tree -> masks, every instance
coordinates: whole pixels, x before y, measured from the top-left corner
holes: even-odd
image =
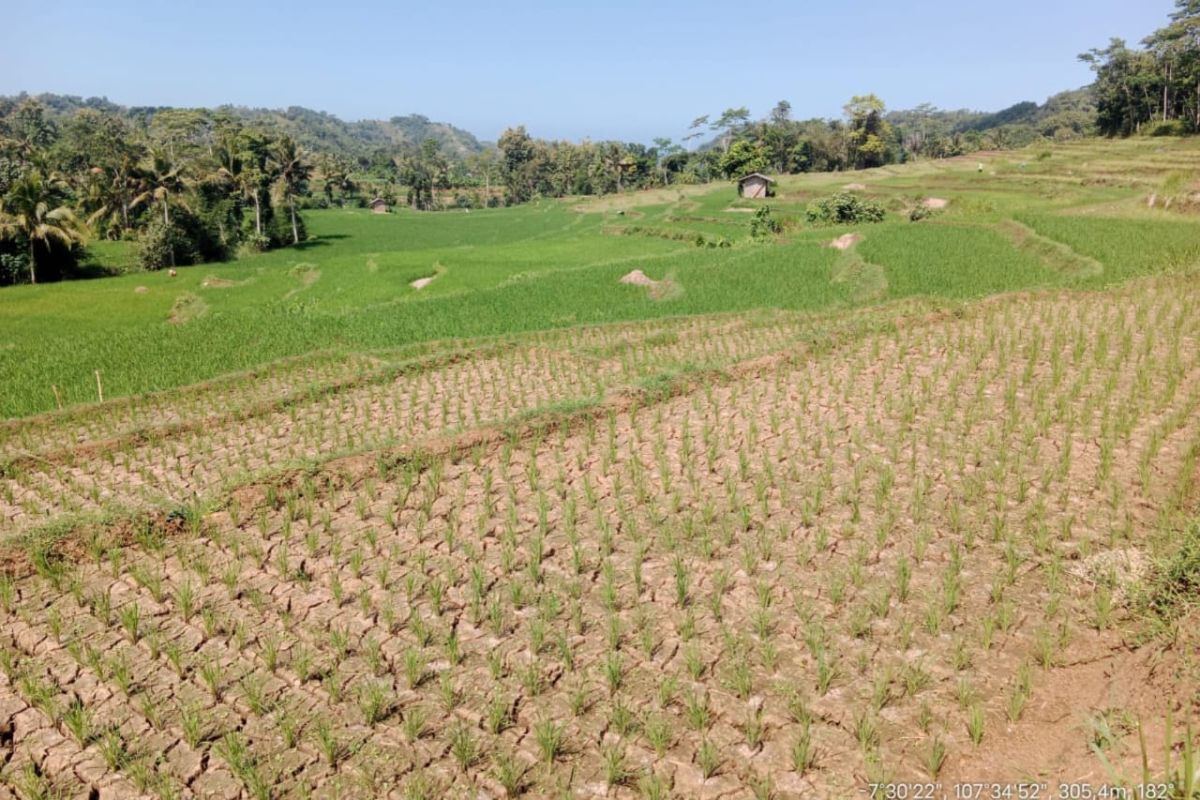
[[[320,172],[322,189],[328,203],[332,205],[334,201],[334,190],[338,191],[344,196],[350,193],[354,188],[354,184],[350,177],[350,167],[342,157],[332,154],[325,154],[320,161]]]
[[[498,165],[498,150],[489,147],[476,154],[471,155],[467,157],[467,163],[468,175],[478,180],[479,176],[483,177],[484,186],[485,204],[491,199],[491,187]]]
[[[770,116],[770,120],[773,125],[783,125],[790,121],[791,105],[789,101],[785,100],[780,100],[772,110]]]
[[[173,197],[186,208],[182,195],[191,185],[191,180],[186,171],[186,165],[175,157],[171,152],[163,148],[157,148],[151,151],[149,162],[139,177],[145,189],[131,201],[131,206],[135,207],[147,202],[156,202],[161,206],[164,223],[170,225],[170,204]]]
[[[277,180],[288,204],[293,238],[293,244],[299,244],[300,238],[295,202],[296,195],[305,191],[310,174],[310,168],[303,155],[293,139],[285,136],[276,141],[271,151],[271,157],[277,169]]]
[[[37,153],[44,151],[58,139],[58,128],[46,117],[45,108],[37,100],[27,99],[16,108],[6,125],[9,137],[14,144],[16,152],[25,163],[29,163]]]
[[[55,205],[59,198],[59,188],[54,181],[45,179],[36,172],[30,172],[15,183],[6,197],[0,199],[0,238],[24,238],[28,246],[30,283],[37,284],[37,253],[39,248],[48,251],[55,242],[68,247],[83,241],[85,237],[71,210],[65,206]]]
[[[265,236],[263,225],[263,197],[278,176],[278,167],[271,157],[271,140],[257,132],[244,132],[238,138],[235,145],[238,158],[241,162],[240,171],[236,177],[236,182],[244,198],[248,198],[253,202],[255,211],[255,234],[261,246]]]
[[[669,184],[670,168],[671,158],[683,150],[681,146],[674,144],[670,138],[664,137],[658,137],[653,140],[655,147],[655,164],[659,171],[663,185]]]
[[[683,137],[685,142],[690,142],[704,135],[704,130],[709,124],[710,119],[708,115],[703,115],[694,119],[689,126],[689,133]],[[701,157],[693,162],[693,170],[703,169],[702,179],[707,183],[710,179],[710,175],[708,169],[709,159]],[[699,174],[697,171],[692,174]]]
[[[623,190],[623,176],[637,164],[628,154],[620,144],[615,142],[609,142],[604,147],[602,159],[604,166],[614,174],[616,179],[616,191],[619,195]]]
[[[1176,0],[1176,11],[1171,14],[1169,24],[1153,33],[1142,42],[1158,63],[1159,81],[1162,87],[1161,113],[1164,122],[1175,116],[1188,116],[1192,130],[1200,130],[1200,0]]]
[[[520,201],[529,199],[533,194],[534,188],[530,168],[535,152],[534,142],[523,125],[514,128],[505,129],[497,144],[502,156],[502,170],[509,194],[514,200]]]
[[[723,151],[728,152],[737,128],[747,122],[750,116],[748,108],[744,107],[726,109],[718,119],[710,125],[710,130],[718,133],[721,141]]]
[[[764,147],[747,140],[739,140],[732,145],[728,151],[722,157],[720,163],[721,172],[728,178],[739,177],[754,172],[760,172],[768,169],[769,161],[769,156]]]
[[[885,104],[881,99],[872,94],[858,96],[854,96],[844,109],[849,124],[848,131],[848,141],[852,166],[856,168],[864,168],[877,167],[889,162],[888,143],[892,135],[892,126],[884,120]]]
[[[1105,49],[1095,48],[1079,56],[1080,60],[1088,64],[1096,74],[1095,89],[1097,96],[1098,126],[1102,134],[1126,136],[1137,132],[1141,124],[1152,118],[1157,92],[1153,84],[1155,69],[1153,57],[1146,53],[1130,49],[1121,38],[1113,38]]]

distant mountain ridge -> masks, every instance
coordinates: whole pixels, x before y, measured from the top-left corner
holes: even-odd
[[[459,158],[482,151],[486,147],[471,133],[448,123],[432,121],[419,113],[392,117],[386,120],[364,120],[347,122],[332,114],[299,106],[277,109],[224,105],[215,108],[191,109],[225,116],[258,126],[270,132],[291,136],[303,147],[315,151],[336,153],[350,158],[369,158],[372,152],[382,149],[391,151],[418,148],[425,139],[435,139],[445,154]],[[68,116],[81,109],[92,109],[148,122],[159,112],[189,110],[185,107],[163,106],[123,106],[102,97],[83,97],[48,93],[34,95],[22,94],[12,97],[0,97],[0,104],[31,98],[41,103],[52,118]]]

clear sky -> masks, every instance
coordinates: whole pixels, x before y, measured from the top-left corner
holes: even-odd
[[[780,99],[790,100],[796,117],[837,116],[850,95],[874,92],[896,109],[928,101],[939,107],[993,110],[1087,84],[1091,74],[1075,56],[1116,36],[1135,42],[1166,21],[1173,0],[929,0],[899,3],[894,0],[636,2],[539,2],[528,0],[460,0],[456,2],[213,0],[13,0],[0,33],[0,95],[23,91],[99,96],[127,105],[211,106],[225,103],[271,107],[301,105],[355,120],[418,113],[465,128],[490,141],[506,127],[523,122],[537,137],[648,140],[655,136],[680,137],[693,117],[744,104],[761,117]]]

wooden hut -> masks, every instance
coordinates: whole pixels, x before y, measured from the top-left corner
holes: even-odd
[[[368,205],[372,212],[378,214],[384,214],[388,213],[389,209],[387,202],[381,198],[377,197],[371,201]]]
[[[738,184],[739,195],[746,198],[765,198],[769,196],[769,185],[775,182],[770,177],[757,172],[746,175],[739,179]]]

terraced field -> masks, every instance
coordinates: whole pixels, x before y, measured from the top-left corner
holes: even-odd
[[[1064,680],[1089,714],[1138,715],[1161,737],[1168,704],[1195,700],[1194,665],[1178,657],[1151,671],[1124,643],[1130,587],[1194,498],[1200,403],[1199,292],[1190,280],[1157,279],[1102,293],[1009,297],[970,306],[958,315],[876,316],[813,347],[815,327],[783,316],[579,331],[516,347],[379,374],[281,409],[167,433],[130,451],[82,448],[62,497],[112,496],[149,509],[175,489],[220,500],[210,511],[87,530],[61,548],[37,549],[3,583],[4,674],[0,710],[13,750],[3,774],[12,787],[189,797],[446,795],[751,797],[850,796],[867,780],[1034,776],[1066,781],[1096,768],[1084,720],[1056,716]],[[677,358],[671,351],[704,333],[727,368],[642,394],[609,390]],[[345,445],[372,453],[217,491],[247,452],[246,474]],[[569,416],[488,437],[470,429],[571,397],[595,400]],[[139,493],[131,464],[161,463],[161,482]],[[1056,740],[1017,762],[1007,754],[1031,734]],[[1127,732],[1107,745],[1115,763],[1136,763]],[[1154,689],[1137,692],[1130,669]]]
[[[1157,798],[1196,798],[1195,713],[1200,710],[1200,524],[1200,334],[1197,226],[1186,214],[1147,205],[1146,196],[1193,151],[1137,144],[1139,159],[1119,171],[1122,143],[1063,148],[1045,159],[918,165],[856,176],[899,210],[920,192],[951,196],[943,215],[844,231],[797,226],[773,242],[694,248],[674,273],[639,262],[659,284],[620,285],[636,246],[677,248],[655,230],[734,236],[745,219],[712,191],[629,198],[620,206],[549,209],[540,228],[479,223],[502,250],[513,234],[620,242],[612,263],[577,250],[562,270],[505,261],[486,275],[439,272],[429,295],[376,305],[382,284],[353,291],[345,275],[300,316],[314,326],[256,328],[275,360],[140,392],[3,422],[0,436],[0,798],[258,798],[849,798],[876,784],[933,785],[928,797],[961,798],[961,781],[1044,782],[1039,797],[1064,797],[1072,784],[1119,793],[1150,780],[1174,783]],[[443,311],[462,321],[498,302],[504,310],[465,329],[481,338],[398,335]],[[810,176],[784,184],[776,205],[785,216],[848,177]],[[295,290],[295,275],[236,264],[254,272],[253,291]],[[230,296],[212,326],[258,313],[247,295]],[[241,335],[235,331],[190,365],[201,372]],[[190,323],[172,328],[170,349],[194,343]],[[65,354],[87,321],[49,349]],[[859,233],[844,250],[824,246],[841,233]],[[172,288],[147,293],[165,308]]]
[[[802,312],[841,310],[909,298],[974,299],[998,292],[1058,287],[1102,288],[1140,275],[1188,272],[1200,258],[1200,225],[1187,211],[1198,192],[1187,177],[1200,172],[1200,148],[1191,140],[1141,140],[1067,145],[844,174],[787,176],[779,181],[779,195],[766,203],[783,229],[778,236],[752,236],[753,213],[756,205],[723,184],[460,213],[376,215],[346,210],[312,211],[306,218],[314,238],[300,247],[182,270],[173,278],[164,273],[137,273],[100,281],[8,289],[0,295],[0,416],[24,416],[90,402],[162,392],[320,352],[339,355],[437,349],[447,340],[508,335],[577,326],[772,309]],[[888,208],[885,222],[836,231],[804,221],[806,204],[849,185]],[[668,284],[670,291],[648,292],[619,280],[634,269]],[[928,220],[909,222],[910,210],[933,199],[946,202]],[[846,253],[827,247],[832,239],[850,231],[864,238]],[[99,262],[118,264],[121,242],[95,251]]]

